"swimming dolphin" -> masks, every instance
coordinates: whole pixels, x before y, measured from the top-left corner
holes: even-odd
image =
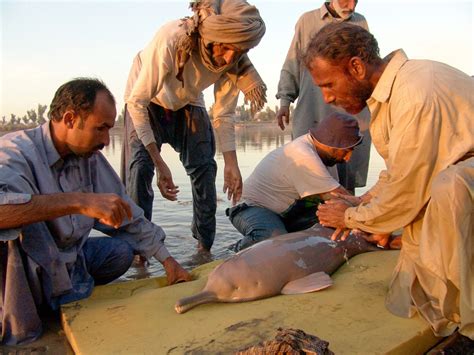
[[[207,282],[203,290],[198,294],[181,299],[175,304],[176,313],[183,313],[200,304],[215,302],[244,302],[274,296],[280,294],[294,294],[312,292],[328,287],[333,283],[329,276],[351,257],[366,252],[380,250],[360,237],[352,236],[343,241],[331,241],[330,237],[333,231],[318,224],[304,231],[281,235],[265,240],[239,252],[219,265],[209,274]]]

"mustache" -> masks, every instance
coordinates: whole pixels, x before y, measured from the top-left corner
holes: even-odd
[[[94,150],[99,151],[97,150],[102,150],[105,146],[105,144],[101,144],[96,146],[95,145]]]

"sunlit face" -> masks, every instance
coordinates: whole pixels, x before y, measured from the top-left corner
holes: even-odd
[[[368,80],[358,80],[345,70],[345,64],[336,65],[317,56],[313,61],[310,70],[309,70],[315,84],[320,87],[325,102],[342,108],[347,112],[351,114],[356,114],[363,110],[366,105],[366,101],[370,96],[372,92],[372,86]]]
[[[219,67],[225,66],[234,63],[239,59],[241,55],[247,52],[236,47],[230,44],[214,43],[212,45],[212,62]]]
[[[89,157],[95,152],[99,151],[109,144],[110,140],[109,131],[115,124],[116,110],[115,105],[110,99],[105,92],[102,91],[97,93],[93,111],[86,117],[81,120],[80,116],[76,115],[67,136],[67,148],[74,154],[80,156]]]
[[[331,5],[334,10],[342,19],[346,20],[350,18],[354,12],[357,4],[357,0],[332,0]]]

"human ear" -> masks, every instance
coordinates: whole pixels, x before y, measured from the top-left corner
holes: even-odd
[[[348,70],[351,75],[357,79],[360,80],[364,79],[366,74],[366,66],[365,64],[360,57],[353,57],[349,60],[348,65]]]
[[[67,110],[63,115],[63,121],[67,128],[73,128],[76,121],[76,116],[73,110]]]

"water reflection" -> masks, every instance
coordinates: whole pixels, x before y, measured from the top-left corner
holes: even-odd
[[[156,186],[156,181],[153,182],[155,195],[152,221],[162,227],[167,234],[166,245],[172,255],[188,269],[213,260],[228,257],[234,253],[227,248],[236,242],[241,237],[225,216],[225,210],[230,204],[223,192],[223,172],[224,164],[221,152],[216,153],[216,160],[218,167],[216,183],[218,201],[216,219],[217,228],[215,240],[211,254],[200,254],[196,253],[197,242],[191,236],[190,227],[192,215],[192,207],[191,188],[189,179],[179,160],[178,154],[167,144],[162,147],[162,154],[172,172],[174,182],[181,188],[177,201],[173,202],[162,198]],[[283,132],[274,124],[254,124],[236,126],[236,142],[240,169],[243,179],[247,178],[261,159],[272,150],[291,141],[291,128],[287,127]],[[109,146],[104,149],[104,154],[117,172],[119,171],[123,138],[121,129],[115,127],[112,132]],[[119,281],[162,275],[164,272],[160,263],[152,259],[148,265],[135,264]],[[374,184],[383,163],[373,149],[372,153],[368,187]],[[365,192],[366,188],[357,190],[359,194]]]

